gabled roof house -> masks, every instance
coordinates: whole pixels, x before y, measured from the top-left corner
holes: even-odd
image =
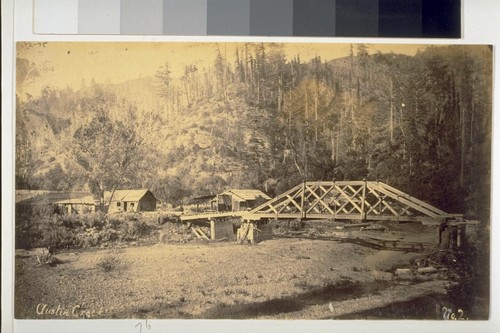
[[[115,190],[114,193],[106,192],[105,197],[105,202],[110,202],[108,209],[108,213],[119,212],[133,212],[156,211],[156,206],[158,201],[152,192],[147,189],[132,189],[128,190]]]

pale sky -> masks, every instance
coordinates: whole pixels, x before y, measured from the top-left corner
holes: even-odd
[[[173,76],[181,77],[185,65],[192,64],[197,65],[200,69],[209,64],[212,65],[215,57],[215,51],[217,47],[231,59],[234,55],[235,46],[243,46],[243,43],[179,43],[173,42],[163,43],[155,42],[49,42],[43,47],[38,45],[30,48],[24,43],[18,43],[18,57],[28,59],[41,67],[41,65],[52,69],[44,72],[28,87],[24,87],[24,91],[29,92],[34,96],[43,86],[50,86],[56,88],[62,88],[69,86],[75,89],[81,86],[83,79],[87,84],[93,79],[98,83],[118,83],[142,77],[154,76],[156,72],[167,60],[170,64]],[[285,50],[288,60],[300,53],[301,60],[305,62],[318,54],[324,61],[349,55],[350,44],[340,44],[326,43],[322,44],[300,43],[285,43]],[[391,52],[413,55],[424,45],[396,45],[366,44],[370,52]]]

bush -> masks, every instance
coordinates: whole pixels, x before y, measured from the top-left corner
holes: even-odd
[[[112,228],[104,228],[101,233],[102,235],[101,237],[102,241],[108,242],[112,242],[118,240],[119,238],[119,232],[116,230]]]
[[[64,221],[62,216],[55,215],[50,219],[42,220],[39,225],[40,231],[42,237],[41,241],[41,245],[49,249],[49,252],[52,253],[59,249],[68,248],[74,247],[78,243],[77,238],[74,231],[64,225]]]
[[[88,228],[94,228],[92,227],[100,228],[105,224],[106,216],[103,212],[96,212],[98,213],[85,214],[81,215],[82,217],[82,225]]]
[[[16,247],[27,249],[37,247],[47,247],[51,252],[61,249],[102,246],[107,246],[109,242],[134,240],[150,235],[154,224],[158,223],[156,217],[147,217],[136,214],[115,214],[107,215],[101,212],[82,214],[61,215],[48,208],[30,207],[26,209],[16,209],[15,227]]]
[[[304,230],[305,226],[306,226],[306,222],[298,219],[294,220],[282,220],[275,222],[274,221],[274,226],[279,229],[286,230],[299,231]]]
[[[299,231],[303,230],[306,224],[305,221],[301,220],[293,220],[290,224],[290,229],[294,231]]]
[[[109,216],[105,221],[104,226],[104,228],[119,229],[120,227],[124,222],[123,220],[117,217],[113,216]]]
[[[128,226],[127,235],[135,239],[146,235],[149,233],[150,228],[144,221],[140,221],[137,220],[130,222],[129,221]]]
[[[108,272],[118,269],[123,268],[124,264],[123,261],[123,257],[121,251],[117,250],[112,250],[110,251],[99,258],[96,265],[103,270],[103,271]]]
[[[98,246],[100,243],[102,238],[100,233],[98,229],[95,227],[91,227],[93,228],[88,228],[83,232],[79,234],[79,246],[87,248],[87,247]]]

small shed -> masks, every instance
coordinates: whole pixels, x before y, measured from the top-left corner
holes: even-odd
[[[216,205],[216,199],[217,195],[213,194],[209,195],[207,195],[195,197],[192,199],[192,203],[196,205],[196,211],[200,212],[201,211],[207,212],[216,210],[215,203]]]
[[[61,208],[69,214],[77,213],[78,214],[94,212],[96,211],[96,206],[94,197],[91,195],[80,197],[71,197],[61,200],[56,201],[55,204]]]
[[[43,208],[52,207],[57,211],[63,210],[64,212],[73,213],[95,212],[96,208],[95,200],[91,193],[83,191],[34,191],[20,190],[16,192],[16,209],[27,209],[27,207],[35,208]]]
[[[114,193],[107,192],[105,196],[105,201],[110,203],[108,209],[108,213],[121,212],[134,212],[155,211],[158,201],[152,192],[147,189],[132,189],[130,190],[115,190]]]
[[[259,190],[251,189],[230,189],[218,195],[217,196],[217,209],[219,212],[230,211],[241,211],[250,209],[254,208],[263,203],[271,199],[268,195],[263,192]]]

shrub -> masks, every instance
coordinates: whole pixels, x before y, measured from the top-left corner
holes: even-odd
[[[39,225],[40,231],[42,237],[41,241],[41,245],[49,249],[49,252],[52,253],[59,249],[74,247],[77,243],[77,238],[74,233],[71,229],[64,226],[64,221],[62,216],[55,215],[50,219],[43,219]]]
[[[62,225],[67,228],[77,228],[82,226],[82,223],[80,215],[72,214],[68,215],[62,215],[61,219],[62,221]]]
[[[104,226],[106,228],[112,228],[118,230],[125,228],[124,226],[126,226],[128,221],[130,221],[130,216],[134,216],[132,215],[127,215],[129,216],[122,214],[110,214],[112,215],[107,215],[106,218]]]
[[[84,247],[88,247],[95,246],[99,245],[102,238],[100,233],[95,226],[91,228],[87,228],[84,232],[80,234],[80,246]]]
[[[115,241],[119,239],[119,232],[116,230],[112,228],[104,228],[101,233],[101,237],[102,241],[108,242],[107,241],[111,242]]]
[[[94,228],[92,227],[100,228],[105,224],[106,216],[103,212],[95,212],[97,213],[86,214],[82,215],[82,225],[88,228]]]
[[[130,221],[122,224],[121,228],[121,232],[123,240],[133,240],[146,235],[149,234],[150,230],[150,226],[146,223],[143,221],[134,220],[136,221]]]
[[[123,257],[121,251],[117,250],[111,250],[99,258],[97,262],[97,266],[103,270],[103,271],[108,272],[118,269],[123,268],[124,264],[123,261]]]
[[[55,214],[53,210],[45,208],[29,207],[23,210],[16,206],[15,235],[16,248],[22,248],[45,247],[52,251],[69,248],[90,247],[105,245],[110,242],[131,240],[150,235],[154,225],[157,221],[156,217],[146,217],[135,214],[115,214],[107,215],[102,212],[83,214],[75,214],[67,215]],[[176,218],[168,216],[168,221]]]
[[[290,229],[294,231],[298,231],[303,230],[306,224],[304,221],[300,220],[293,220],[290,224]]]

